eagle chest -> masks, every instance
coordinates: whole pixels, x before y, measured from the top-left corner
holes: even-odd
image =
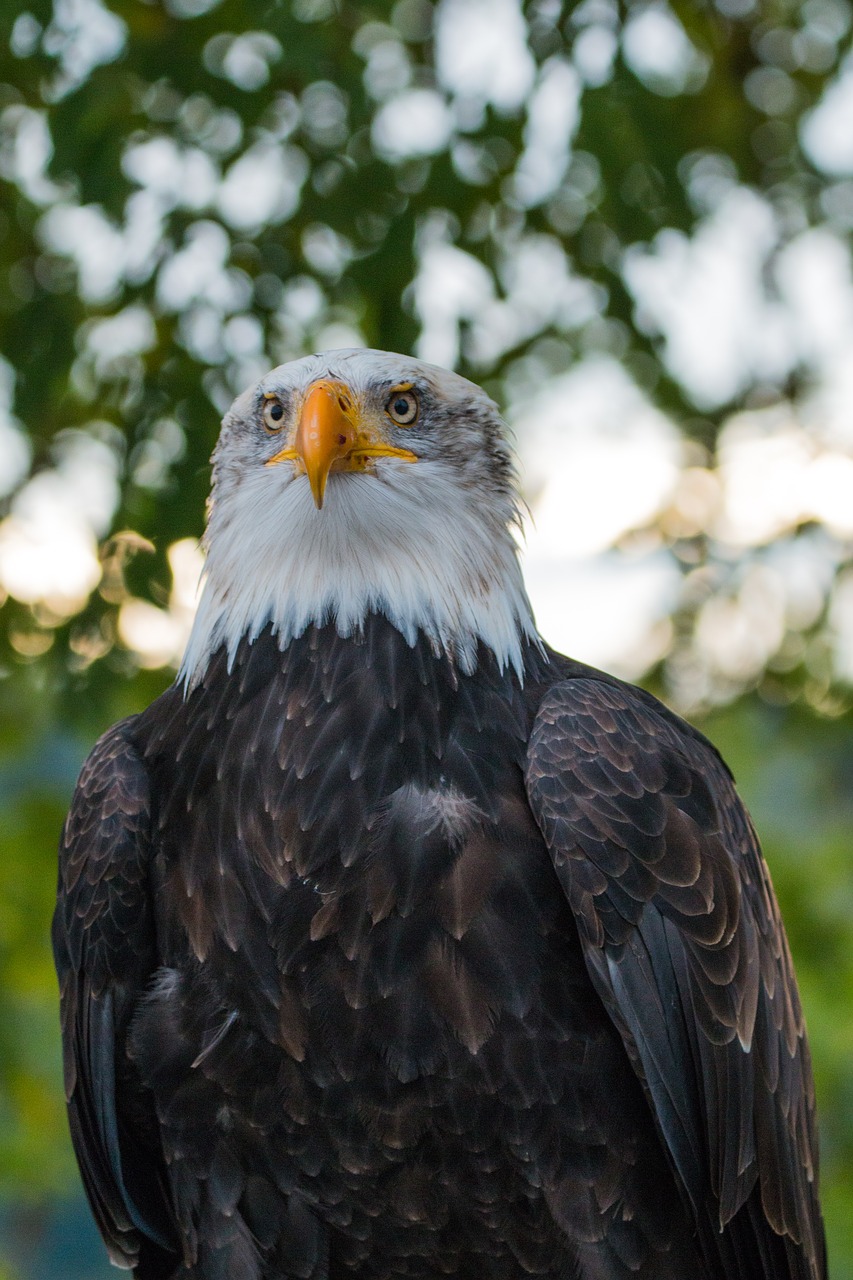
[[[214,681],[189,696],[183,710],[181,759],[172,771],[168,800],[158,816],[159,860],[170,964],[180,971],[184,1020],[196,1067],[215,1077],[219,1060],[230,1061],[229,1043],[277,1073],[284,1058],[306,1085],[380,1087],[390,1124],[401,1123],[389,1099],[419,1082],[481,1076],[510,1023],[519,1035],[534,1036],[543,1016],[542,972],[567,915],[545,848],[526,801],[521,768],[524,711],[517,683],[488,666],[479,676],[460,677],[448,664],[395,635],[370,635],[360,644],[322,633],[282,654],[262,638],[237,659],[223,694]]]

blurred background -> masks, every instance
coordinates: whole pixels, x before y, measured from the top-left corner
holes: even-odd
[[[822,1125],[824,1198],[834,1280],[853,1279],[853,528],[853,60],[848,0],[654,0],[619,5],[613,0],[404,0],[353,5],[331,0],[3,0],[0,21],[0,1212],[1,1280],[102,1280],[110,1273],[83,1204],[66,1131],[60,1079],[55,982],[48,947],[58,833],[81,760],[104,727],[143,706],[171,680],[191,619],[201,563],[198,544],[219,417],[234,395],[272,365],[317,349],[363,344],[416,353],[482,382],[502,406],[517,440],[529,513],[522,550],[537,617],[548,640],[576,656],[646,684],[709,732],[731,762],[761,832],[793,946],[811,1035]]]

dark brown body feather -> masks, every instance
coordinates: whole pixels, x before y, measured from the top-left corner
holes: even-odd
[[[270,632],[243,644],[229,673],[222,651],[186,700],[178,687],[103,737],[84,768],[64,835],[54,939],[60,979],[71,1129],[93,1210],[113,1255],[145,1280],[177,1274],[202,1280],[455,1275],[480,1280],[536,1275],[582,1279],[819,1280],[824,1274],[822,1231],[816,1199],[812,1087],[799,1005],[778,913],[754,837],[724,767],[704,740],[645,694],[531,646],[524,686],[483,651],[474,676],[462,676],[421,642],[411,649],[387,621],[373,616],[358,640],[312,629],[282,652]]]

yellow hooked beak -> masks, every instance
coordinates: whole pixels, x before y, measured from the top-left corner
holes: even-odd
[[[379,438],[375,431],[364,429],[350,389],[342,382],[324,379],[313,383],[303,404],[293,444],[268,459],[265,465],[271,466],[287,459],[302,464],[309,481],[316,507],[322,508],[329,471],[353,471],[366,469],[372,458],[388,456],[414,462],[418,457],[410,451],[389,445]]]

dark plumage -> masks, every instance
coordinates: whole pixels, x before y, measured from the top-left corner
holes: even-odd
[[[69,1119],[85,1186],[113,1260],[147,1280],[175,1275],[207,1280],[410,1276],[508,1280],[527,1274],[588,1280],[821,1280],[826,1270],[817,1195],[813,1092],[803,1024],[784,933],[756,839],[724,765],[704,738],[645,693],[553,653],[521,627],[517,665],[503,661],[481,635],[465,661],[421,631],[406,638],[385,611],[367,608],[352,635],[319,618],[289,639],[268,623],[248,630],[229,653],[223,641],[147,710],[107,731],[84,766],[63,836],[54,941],[61,986]]]

